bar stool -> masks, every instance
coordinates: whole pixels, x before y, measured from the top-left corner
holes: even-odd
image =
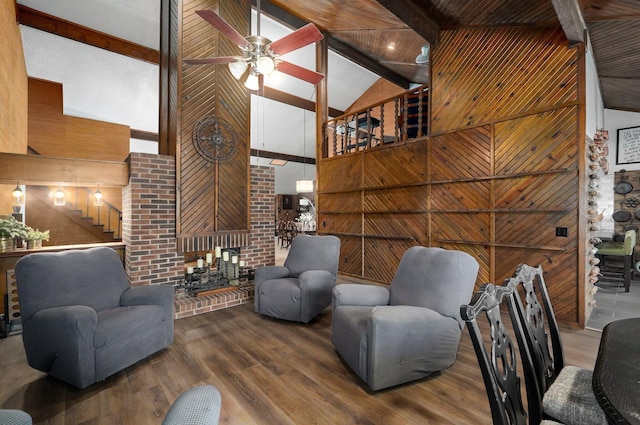
[[[596,255],[600,260],[600,270],[604,278],[609,278],[618,282],[624,286],[625,292],[629,292],[631,280],[634,274],[634,261],[633,256],[637,235],[635,230],[626,230],[625,235],[624,242],[605,242],[597,246],[598,250]]]

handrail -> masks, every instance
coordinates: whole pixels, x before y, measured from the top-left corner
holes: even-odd
[[[75,187],[75,197],[74,208],[77,210],[82,212],[82,216],[92,218],[95,225],[102,225],[105,232],[113,232],[113,238],[117,240],[122,239],[122,212],[117,207],[105,200],[103,200],[103,205],[99,206],[94,205],[91,201],[93,194],[91,190],[85,187]],[[82,203],[86,204],[85,208],[79,207],[79,199],[81,198],[78,193],[78,189],[83,189],[84,197]],[[107,208],[106,215],[107,215],[106,220],[103,220],[105,215],[100,213],[103,206]]]
[[[400,95],[389,98],[365,108],[351,112],[327,121],[327,130],[323,152],[326,152],[327,158],[365,150],[380,146],[427,136],[428,132],[428,86],[421,86],[408,90]]]

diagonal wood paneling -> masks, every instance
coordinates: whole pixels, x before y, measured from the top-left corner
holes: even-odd
[[[432,121],[431,134],[434,135],[490,122],[500,118],[512,117],[523,113],[577,101],[577,75],[575,69],[578,51],[567,48],[566,38],[560,28],[555,30],[522,28],[500,28],[496,29],[441,31],[441,42],[432,52],[432,74],[435,79],[431,90],[432,102]]]
[[[417,142],[409,143],[393,148],[393,155],[390,155],[390,148],[378,149],[367,151],[364,156],[364,169],[363,184],[365,188],[380,187],[399,185],[406,185],[425,181],[428,175],[428,167],[426,158],[427,146],[426,140],[422,140]],[[406,164],[413,164],[408,168]]]
[[[577,269],[575,265],[575,259],[577,255],[577,250],[573,248],[565,251],[551,251],[510,248],[496,248],[496,282],[501,282],[515,272],[517,266],[522,263],[533,265],[542,265],[545,281],[547,285],[554,312],[558,320],[569,323],[575,323],[580,320],[576,306],[579,302],[577,290],[567,290],[574,286],[574,282],[578,281]]]
[[[321,197],[322,192],[344,191],[359,190],[362,186],[362,157],[359,155],[348,155],[343,157],[339,161],[335,160],[326,160],[322,162],[322,166],[318,168],[318,191]]]
[[[426,217],[426,213],[417,214],[389,213],[385,214],[366,214],[364,221],[364,235],[383,236],[390,238],[398,237],[411,239],[414,245],[423,245],[428,243],[425,231]]]
[[[345,213],[341,214],[327,214],[319,211],[319,219],[317,228],[319,232],[323,233],[347,235],[362,235],[362,217],[360,213],[352,214]]]
[[[471,181],[473,182],[457,183],[435,184],[431,186],[431,210],[436,211],[467,210],[488,209],[492,207],[491,200],[491,183],[488,181]]]
[[[431,149],[431,165],[430,172],[432,181],[444,181],[453,179],[486,177],[492,175],[491,160],[492,156],[491,147],[491,129],[488,125],[458,132],[446,134],[432,138],[430,143]]]
[[[361,192],[357,191],[352,192],[323,194],[318,197],[318,204],[317,209],[322,212],[351,213],[358,213],[362,211],[362,199]]]
[[[568,49],[563,35],[559,29],[505,28],[500,29],[478,28],[442,31],[445,35],[433,56],[432,93],[431,97],[435,135],[416,143],[366,151],[322,161],[331,164],[332,172],[326,175],[330,189],[323,193],[332,208],[340,208],[339,194],[361,195],[363,202],[360,214],[350,209],[358,203],[345,204],[351,214],[327,214],[333,221],[332,228],[357,228],[350,220],[359,222],[363,229],[363,276],[384,283],[391,281],[404,250],[415,244],[461,250],[474,256],[480,265],[477,283],[492,281],[498,283],[511,274],[519,263],[542,264],[553,281],[552,297],[562,320],[581,323],[579,300],[582,272],[578,273],[579,259],[578,235],[581,230],[579,212],[580,168],[583,138],[579,133],[580,115],[578,104],[579,53]],[[362,188],[354,184],[358,177],[351,173],[357,166],[363,181]],[[556,236],[556,227],[567,227],[568,237]]]
[[[519,173],[565,169],[577,169],[578,164],[576,160],[578,154],[577,133],[576,121],[578,112],[577,107],[569,107],[496,124],[495,129],[495,174],[500,175],[506,175]]]
[[[364,243],[364,264],[363,277],[376,281],[389,284],[393,279],[403,254],[409,247],[417,245],[411,241],[401,240],[370,238],[365,238]]]
[[[362,238],[358,237],[340,236],[341,243],[340,248],[340,257],[339,268],[340,272],[357,276],[363,276],[362,267],[362,256],[363,252],[362,245]]]
[[[403,187],[365,191],[364,196],[364,204],[362,208],[366,212],[387,212],[391,213],[402,212],[426,212],[427,206],[428,189],[426,185],[419,186]]]
[[[191,0],[182,2],[181,55],[178,60],[181,69],[178,122],[180,160],[179,177],[180,235],[198,235],[226,231],[247,231],[249,227],[249,139],[248,135],[249,105],[249,93],[227,72],[226,67],[205,65],[191,66],[182,63],[182,58],[191,58],[239,54],[239,49],[218,33],[216,29],[197,15],[195,11],[205,9],[214,9],[241,33],[248,34],[249,28],[250,3],[246,1],[240,2],[219,2],[215,0]],[[199,156],[193,144],[193,128],[201,118],[212,115],[229,123],[236,133],[236,155],[230,162],[222,164],[212,163]]]

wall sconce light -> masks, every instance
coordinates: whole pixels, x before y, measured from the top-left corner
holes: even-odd
[[[103,195],[100,190],[98,185],[96,192],[94,194],[94,206],[102,206],[104,203]]]
[[[64,206],[66,203],[66,197],[65,192],[61,190],[60,183],[57,190],[54,194],[54,205],[57,206]]]
[[[16,187],[13,191],[12,193],[14,204],[15,205],[20,205],[20,206],[24,204],[25,198],[24,193],[17,183]]]

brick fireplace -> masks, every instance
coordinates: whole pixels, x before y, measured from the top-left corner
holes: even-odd
[[[132,285],[177,284],[184,275],[185,267],[184,238],[179,242],[176,236],[176,168],[175,157],[141,153],[131,153],[128,160],[130,165],[130,184],[123,189],[123,241],[126,245],[125,268]],[[240,257],[249,268],[275,264],[274,221],[275,172],[271,166],[251,166],[250,197],[250,214],[251,226],[250,235],[237,238],[235,243],[242,243]],[[176,295],[175,308],[175,317],[179,318],[221,309],[253,301],[253,284],[248,284],[223,293],[197,297],[182,294]],[[193,245],[197,246],[201,241],[195,240]],[[218,242],[213,234],[211,239]]]

